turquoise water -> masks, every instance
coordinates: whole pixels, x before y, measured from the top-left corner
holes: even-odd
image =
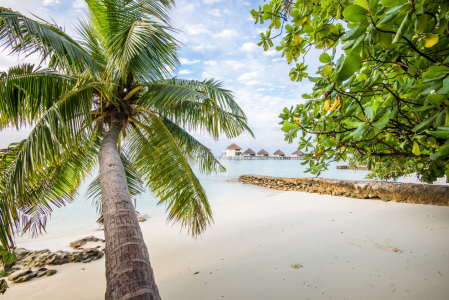
[[[283,177],[312,177],[311,173],[303,173],[307,166],[302,166],[300,160],[221,160],[227,172],[207,176],[198,173],[201,182],[207,193],[212,209],[225,205],[238,205],[238,202],[251,197],[253,192],[265,188],[227,181],[237,179],[240,175],[249,174]],[[18,246],[33,249],[45,249],[51,240],[60,240],[60,244],[66,245],[76,237],[80,237],[89,234],[102,235],[98,224],[96,224],[97,216],[95,207],[85,197],[86,184],[81,187],[79,194],[74,202],[62,208],[55,209],[47,223],[47,232],[35,240],[28,236],[18,237],[17,242]],[[148,192],[137,199],[137,210],[141,215],[152,218],[165,218],[165,207],[157,204],[157,200]],[[337,163],[333,163],[329,170],[322,173],[321,177],[326,178],[356,180],[363,180],[368,171],[341,170],[335,168]],[[402,180],[404,181],[413,182],[412,178]]]

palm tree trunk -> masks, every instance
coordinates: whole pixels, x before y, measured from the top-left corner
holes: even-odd
[[[113,114],[112,125],[104,137],[99,152],[100,181],[101,186],[106,245],[105,249],[107,290],[105,296],[105,300],[145,300],[160,300],[159,292],[155,282],[153,271],[151,267],[148,253],[131,199],[129,192],[124,168],[121,161],[117,146],[119,135],[123,125],[120,111]]]

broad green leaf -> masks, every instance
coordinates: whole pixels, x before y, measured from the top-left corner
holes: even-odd
[[[441,138],[448,139],[449,137],[449,131],[427,131],[427,133],[432,135],[436,137],[437,138]]]
[[[342,66],[340,70],[337,71],[337,75],[335,79],[335,81],[340,82],[347,80],[359,70],[362,64],[362,60],[360,56],[357,54],[352,53],[346,57]]]
[[[363,21],[367,18],[366,16],[368,12],[365,8],[356,4],[353,4],[346,7],[343,12],[343,17],[344,15],[345,20],[352,22],[359,22]]]
[[[417,16],[415,20],[415,29],[416,33],[420,34],[421,33],[424,31],[428,24],[428,16],[427,14],[423,14],[418,16]]]
[[[354,4],[355,2],[355,4],[360,6],[366,9],[367,11],[369,7],[368,4],[367,0],[355,0]]]
[[[381,0],[381,4],[384,6],[389,7],[395,7],[403,4],[407,2],[407,0]]]
[[[308,25],[304,25],[303,27],[303,31],[307,33],[310,33],[314,31],[314,28],[312,26]]]
[[[319,58],[319,60],[323,63],[329,63],[331,62],[331,58],[330,58],[329,54],[328,54],[325,52],[321,54]]]
[[[412,11],[409,11],[403,20],[403,21],[395,36],[395,37],[392,42],[392,43],[396,43],[401,41],[402,37],[404,34],[410,23],[412,14]]]
[[[384,48],[388,48],[391,44],[393,39],[391,33],[381,32],[379,32],[379,40],[381,44]]]
[[[386,125],[388,123],[391,112],[389,109],[388,111],[386,111],[380,119],[373,124],[373,126],[377,129],[383,129]]]
[[[290,122],[286,120],[285,120],[283,124],[282,131],[286,132],[290,132],[289,131],[298,127],[299,127],[299,124]]]
[[[331,65],[326,65],[322,70],[322,71],[324,75],[324,76],[329,77],[333,74],[332,73],[333,69],[332,69]]]
[[[443,88],[442,88],[437,92],[440,94],[449,94],[449,77],[448,77],[443,80]]]
[[[439,113],[438,112],[434,112],[432,115],[425,120],[423,121],[418,125],[413,128],[412,131],[419,132],[420,132],[425,129],[432,125],[434,121],[435,121],[438,116]]]
[[[302,97],[304,99],[311,99],[311,96],[308,94],[303,94]]]
[[[441,155],[448,155],[449,153],[449,146],[443,146],[439,148],[438,151]]]
[[[428,82],[440,79],[446,76],[447,75],[449,75],[449,67],[443,66],[431,66],[427,71],[423,73],[423,76],[424,82]]]

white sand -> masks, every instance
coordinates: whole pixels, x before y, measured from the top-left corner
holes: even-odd
[[[234,199],[226,205],[214,205],[215,225],[196,241],[183,233],[179,234],[179,228],[167,226],[161,217],[152,217],[141,225],[144,233],[156,279],[163,299],[203,300],[220,299],[246,300],[251,299],[397,299],[449,299],[449,207],[441,207],[354,199],[296,192],[282,192],[260,188],[253,189],[254,193],[250,200]],[[25,283],[13,285],[1,299],[59,299],[103,299],[105,290],[104,263],[103,259],[89,264],[76,263],[54,267],[59,272],[52,277],[37,278]],[[300,264],[299,268],[292,268],[291,264]]]

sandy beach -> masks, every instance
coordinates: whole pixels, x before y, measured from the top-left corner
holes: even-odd
[[[212,205],[216,224],[197,240],[179,232],[179,227],[167,225],[163,216],[152,217],[141,225],[149,251],[157,283],[163,299],[209,300],[214,299],[414,299],[448,299],[449,290],[449,207],[444,207],[355,199],[297,192],[284,192],[251,186],[252,197],[244,201],[233,199],[225,205]],[[53,267],[59,272],[54,276],[35,279],[21,284],[12,284],[2,299],[69,299],[103,299],[105,290],[104,259],[87,264],[75,263]],[[96,232],[95,236],[102,237],[101,232]]]

